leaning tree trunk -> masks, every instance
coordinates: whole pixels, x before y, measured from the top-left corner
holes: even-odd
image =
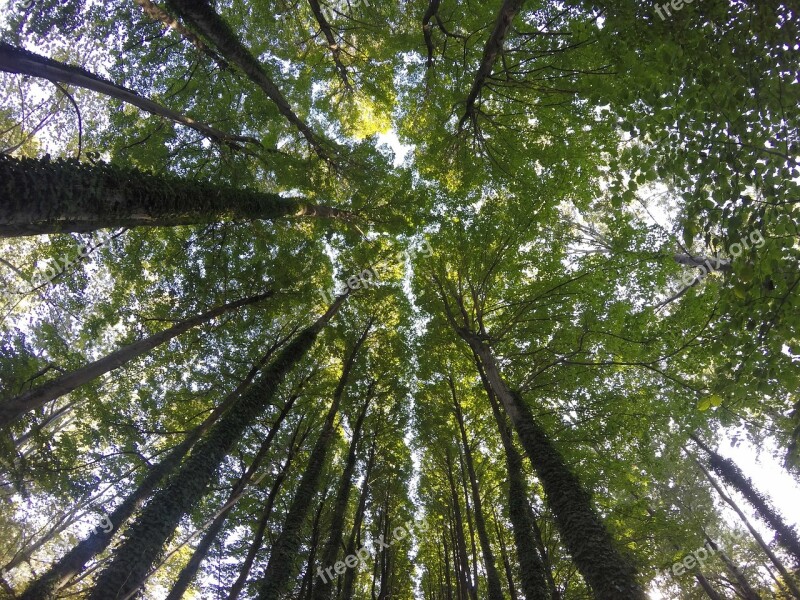
[[[755,509],[757,515],[771,527],[777,534],[777,542],[793,557],[796,564],[800,566],[800,538],[794,528],[787,524],[772,505],[771,501],[754,488],[751,481],[747,478],[733,461],[721,456],[703,442],[698,436],[691,434],[690,438],[708,454],[710,466],[726,483],[736,489]]]
[[[372,387],[371,385],[364,405],[358,416],[354,427],[344,470],[342,474],[331,518],[331,527],[327,541],[322,553],[321,562],[323,569],[335,564],[342,541],[346,512],[352,485],[352,478],[355,468],[359,441],[364,420],[371,400]],[[332,579],[321,578],[310,597],[314,600],[330,600],[332,587]]]
[[[743,573],[738,567],[716,543],[704,532],[706,543],[713,552],[718,554],[729,572],[735,579],[735,585],[738,589],[738,594],[745,600],[762,600],[760,596],[750,585]]]
[[[480,492],[465,427],[462,409],[456,395],[455,387],[452,377],[448,377],[457,424],[459,428],[472,495],[475,523],[483,555],[487,581],[488,600],[504,600],[498,572],[487,529],[480,496]]]
[[[621,555],[593,506],[590,495],[565,463],[562,456],[532,414],[529,407],[518,393],[510,390],[502,378],[490,348],[473,334],[462,329],[458,332],[477,354],[492,388],[514,425],[524,449],[542,483],[547,501],[565,545],[582,575],[592,589],[597,600],[616,600],[623,598],[634,600],[646,600],[645,594],[638,582],[634,566]]]
[[[788,570],[755,528],[739,506],[725,491],[698,459],[692,455],[684,448],[687,455],[690,456],[723,501],[730,506],[745,525],[750,533],[781,575],[785,584],[794,598],[800,600],[800,589],[794,581],[793,575]]]
[[[94,91],[137,107],[150,113],[184,125],[195,130],[216,142],[236,147],[244,143],[258,144],[258,140],[253,138],[228,134],[161,105],[130,90],[100,77],[81,68],[61,63],[0,41],[0,71],[31,76],[73,85]]]
[[[706,578],[701,572],[698,571],[694,573],[694,576],[700,586],[704,591],[710,600],[725,600],[710,584]]]
[[[291,409],[297,397],[293,394],[285,404],[245,473],[240,477],[222,508],[215,517],[188,562],[180,572],[178,578],[167,596],[166,600],[180,600],[195,577],[204,559],[223,527],[234,506],[242,496],[257,470],[265,459],[275,437],[288,413]]]
[[[160,345],[193,328],[206,323],[221,315],[244,306],[255,304],[274,295],[272,291],[267,292],[220,306],[180,322],[170,328],[128,345],[112,353],[85,366],[60,376],[44,384],[0,404],[0,427],[4,427],[17,420],[25,414],[42,406],[109,372],[125,365]]]
[[[501,413],[500,408],[480,362],[476,360],[477,367],[499,429],[505,453],[508,481],[508,507],[520,568],[521,586],[527,600],[557,600],[547,582],[547,570],[535,543],[536,537],[532,516],[528,506],[528,492],[523,470],[523,460],[513,442],[512,435],[505,416]]]
[[[106,600],[131,597],[143,585],[165,544],[177,527],[181,518],[200,501],[219,466],[244,431],[266,409],[286,375],[308,352],[322,329],[338,311],[348,296],[343,293],[331,306],[326,313],[305,329],[279,353],[258,379],[197,445],[187,460],[167,486],[155,495],[126,533],[126,539],[115,552],[109,565],[100,573],[95,586],[88,596],[89,600]]]
[[[207,1],[189,0],[168,0],[167,2],[185,21],[213,44],[218,52],[228,63],[237,67],[252,81],[257,85],[276,106],[281,114],[298,130],[318,156],[324,160],[329,160],[329,153],[322,141],[294,111],[289,103],[257,58],[248,50],[236,36],[231,28],[215,11]]]
[[[112,525],[112,530],[97,529],[65,555],[26,589],[18,600],[48,600],[55,597],[56,593],[74,577],[80,573],[91,559],[107,548],[116,533],[141,506],[162,480],[178,466],[188,452],[197,441],[236,400],[250,384],[271,355],[274,349],[270,350],[250,371],[244,380],[213,410],[211,414],[162,460],[148,471],[147,475],[139,485],[108,517]]]
[[[238,189],[230,186],[216,185],[171,175],[158,175],[141,171],[134,168],[102,163],[91,165],[71,159],[16,159],[0,153],[0,238],[5,237],[72,232],[90,232],[98,229],[145,226],[169,226],[199,224],[227,218],[246,220],[312,216],[347,220],[352,216],[345,211],[310,203],[301,198],[286,198],[274,193]]]
[[[370,320],[345,361],[340,380],[333,394],[333,399],[322,428],[287,514],[282,531],[271,548],[270,555],[258,597],[261,600],[273,600],[279,598],[295,574],[294,568],[296,555],[302,542],[301,533],[314,497],[316,495],[327,459],[328,452],[335,435],[334,425],[339,406],[360,349],[366,340],[373,322]]]

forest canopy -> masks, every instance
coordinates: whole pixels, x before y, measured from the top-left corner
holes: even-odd
[[[0,13],[0,599],[499,600],[800,599],[800,532],[789,494],[800,493],[800,9],[796,0],[698,0],[593,2],[412,0],[7,0]],[[777,474],[771,485],[753,479],[760,468]]]

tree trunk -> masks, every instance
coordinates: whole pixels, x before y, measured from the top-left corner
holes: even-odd
[[[154,496],[127,531],[125,540],[115,552],[109,565],[101,572],[93,589],[88,596],[89,600],[128,599],[142,586],[167,541],[180,521],[204,495],[207,488],[222,461],[244,431],[266,408],[289,371],[306,355],[321,330],[336,313],[348,296],[344,294],[338,298],[323,316],[305,329],[279,353],[258,379],[197,445],[185,463],[168,485]]]
[[[332,514],[330,533],[322,554],[321,563],[323,569],[333,566],[337,561],[338,552],[342,542],[344,523],[352,485],[351,481],[355,468],[359,441],[364,420],[366,416],[371,398],[372,389],[371,385],[362,409],[357,418],[353,431],[345,468],[341,477]],[[312,596],[313,600],[330,600],[332,585],[332,580],[327,578],[320,578]]]
[[[356,554],[356,550],[360,549],[361,539],[361,529],[363,521],[369,489],[370,478],[374,465],[377,442],[377,433],[375,433],[371,446],[361,490],[359,500],[354,518],[353,528],[345,551],[347,556]],[[345,573],[341,593],[342,600],[352,600],[354,592],[354,586],[356,574],[356,569],[348,569]]]
[[[309,458],[307,466],[287,514],[282,531],[272,547],[259,594],[259,600],[272,600],[280,597],[295,574],[295,560],[297,552],[302,542],[301,533],[314,497],[316,495],[326,462],[329,449],[335,434],[334,424],[340,403],[359,350],[367,338],[372,324],[370,320],[361,335],[355,343],[345,362],[339,382],[333,394],[333,399],[321,432]]]
[[[452,377],[448,377],[456,419],[459,428],[472,494],[475,523],[482,551],[487,580],[487,590],[489,600],[504,600],[500,579],[496,567],[495,559],[485,521],[477,478],[466,432],[462,410],[456,394],[454,383]]]
[[[750,533],[782,576],[784,582],[794,597],[800,600],[800,590],[791,575],[763,538],[753,526],[750,521],[741,509],[736,503],[722,488],[719,484],[697,458],[690,454],[687,449],[683,449],[689,455],[724,502],[730,506],[745,525]]]
[[[279,491],[287,475],[296,453],[304,442],[311,427],[307,428],[305,434],[296,442],[302,423],[302,419],[294,430],[289,446],[289,453],[269,492],[263,511],[244,561],[240,569],[239,575],[229,591],[226,600],[237,600],[244,587],[257,554],[261,547],[268,523]]]
[[[518,600],[518,596],[514,579],[512,567],[506,543],[496,510],[494,516],[494,520],[495,530],[500,548],[501,554],[501,558],[504,568],[509,590],[511,600]]]
[[[708,454],[710,467],[729,485],[736,489],[754,508],[758,516],[769,525],[777,534],[777,542],[794,558],[795,564],[800,566],[800,538],[794,528],[787,524],[772,505],[771,501],[754,488],[751,481],[747,478],[733,461],[721,456],[708,446],[696,435],[690,434],[691,439]]]
[[[762,600],[759,594],[752,588],[744,575],[736,565],[718,545],[704,532],[706,543],[714,552],[718,554],[729,572],[734,578],[740,594],[743,600]]]
[[[700,571],[695,571],[694,576],[698,583],[710,599],[711,600],[725,600],[710,584],[705,577]]]
[[[91,165],[68,159],[60,160],[15,158],[0,154],[0,238],[4,237],[75,232],[90,232],[98,229],[127,227],[192,225],[227,218],[246,220],[311,216],[347,220],[351,217],[349,213],[330,207],[314,205],[301,198],[286,198],[274,193],[238,189],[229,186],[215,185],[172,175],[156,175],[132,168],[102,163]]]
[[[578,479],[568,468],[559,452],[534,418],[528,406],[518,393],[511,391],[503,380],[489,347],[473,334],[462,329],[458,332],[470,345],[478,356],[493,390],[511,419],[524,448],[542,483],[548,503],[552,511],[561,536],[577,567],[593,591],[597,600],[618,600],[621,596],[633,600],[647,600],[644,592],[637,581],[635,567],[617,551],[610,535],[592,505],[591,498]]]
[[[0,406],[0,427],[5,427],[22,417],[26,413],[34,410],[109,372],[125,365],[160,345],[197,326],[202,325],[221,315],[239,308],[257,303],[274,295],[272,290],[264,293],[216,307],[201,314],[182,321],[165,330],[133,343],[87,365],[58,377],[40,386],[4,402]]]
[[[455,540],[460,566],[459,578],[462,584],[464,593],[468,593],[472,600],[477,600],[477,586],[471,580],[469,561],[464,534],[464,527],[461,512],[460,503],[453,476],[454,469],[451,457],[448,450],[445,456],[446,460],[446,467],[448,480],[450,487],[453,505],[454,527]]]
[[[188,23],[215,45],[218,52],[227,62],[238,67],[252,81],[259,86],[269,99],[274,102],[281,114],[298,130],[318,156],[324,160],[329,160],[329,155],[321,140],[313,133],[308,125],[297,115],[256,57],[242,44],[228,25],[212,8],[207,1],[187,0],[168,0],[168,4]]]
[[[506,419],[502,414],[495,395],[490,386],[478,357],[475,355],[477,368],[500,432],[505,454],[508,477],[508,509],[517,552],[522,588],[527,600],[557,600],[548,586],[546,575],[547,571],[535,543],[536,538],[533,521],[528,505],[528,491],[523,470],[523,460],[513,443],[512,434]]]
[[[0,71],[30,76],[68,84],[94,91],[137,107],[145,111],[191,128],[214,141],[238,148],[240,144],[248,143],[259,144],[258,140],[253,138],[228,134],[161,105],[142,96],[133,91],[106,80],[81,68],[61,63],[0,41]]]
[[[306,569],[298,596],[298,600],[310,600],[314,591],[314,567],[321,534],[320,533],[320,523],[327,496],[327,489],[325,489],[314,517],[313,521],[311,538]]]
[[[189,561],[179,574],[178,578],[167,596],[166,600],[181,600],[181,599],[196,575],[205,557],[219,534],[235,504],[241,497],[252,480],[253,476],[266,457],[271,445],[285,418],[296,400],[297,396],[291,396],[284,406],[245,473],[240,477],[222,508],[214,518],[211,524],[193,553]]]
[[[80,573],[92,558],[107,548],[116,533],[140,507],[162,480],[173,471],[196,442],[236,400],[250,384],[271,355],[274,349],[270,349],[260,362],[252,368],[245,379],[224,399],[200,425],[190,432],[182,442],[170,451],[166,458],[150,469],[142,482],[108,517],[112,525],[112,530],[96,529],[28,587],[18,600],[43,600],[52,598],[71,579]]]

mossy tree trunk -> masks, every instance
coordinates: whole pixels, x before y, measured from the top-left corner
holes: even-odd
[[[91,165],[71,159],[58,160],[22,158],[18,159],[0,154],[0,237],[6,237],[73,232],[90,232],[98,229],[145,226],[170,226],[200,224],[228,218],[241,220],[272,219],[288,217],[321,217],[347,220],[353,216],[345,211],[310,203],[301,198],[285,198],[275,193],[237,189],[229,186],[216,185],[170,175],[156,175],[132,168],[102,163]]]
[[[476,362],[481,380],[487,393],[500,434],[504,449],[508,479],[508,507],[520,570],[521,586],[527,600],[559,600],[548,584],[545,565],[536,546],[536,534],[531,512],[528,506],[528,489],[525,481],[522,457],[513,443],[512,432],[485,375],[480,362]]]
[[[271,349],[250,371],[242,382],[223,400],[201,424],[190,432],[183,441],[171,450],[167,456],[150,469],[145,477],[135,490],[107,517],[113,528],[108,531],[98,528],[66,554],[28,587],[18,600],[49,600],[55,597],[56,593],[74,577],[82,572],[88,562],[108,547],[114,536],[153,492],[158,484],[173,472],[196,442],[220,417],[236,400],[250,384],[275,350]]]
[[[177,527],[181,519],[204,495],[219,466],[244,431],[263,412],[273,399],[278,387],[292,368],[306,355],[322,329],[336,313],[347,298],[346,294],[338,297],[325,314],[298,334],[275,358],[256,381],[196,446],[187,460],[165,488],[156,493],[126,533],[125,540],[115,552],[109,565],[102,571],[89,595],[89,600],[108,600],[124,598],[135,593],[142,586],[162,552],[164,546]]]
[[[635,569],[631,562],[622,556],[593,506],[590,495],[566,464],[558,450],[535,419],[523,398],[516,392],[510,390],[502,378],[490,348],[473,333],[460,329],[459,333],[469,344],[480,360],[492,389],[505,409],[542,484],[549,505],[564,543],[577,567],[591,588],[597,600],[616,600],[623,598],[634,600],[646,600],[645,593],[637,581]]]

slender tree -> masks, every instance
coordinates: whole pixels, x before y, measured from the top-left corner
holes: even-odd
[[[87,365],[58,377],[42,385],[0,404],[0,427],[4,427],[20,418],[26,413],[34,410],[113,370],[122,367],[160,345],[195,327],[205,324],[217,317],[242,307],[255,304],[273,296],[273,290],[264,293],[225,304],[179,322],[165,330],[133,343]]]

